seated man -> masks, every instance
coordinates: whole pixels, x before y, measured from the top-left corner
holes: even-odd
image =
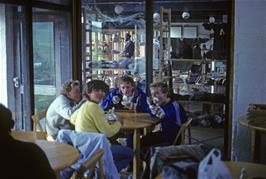
[[[69,121],[71,116],[74,112],[75,110],[79,108],[82,103],[83,102],[77,103],[79,102],[81,98],[80,89],[80,85],[79,81],[76,81],[70,80],[68,81],[67,81],[62,85],[61,94],[52,102],[47,111],[46,118],[47,121],[46,126],[47,131],[48,135],[48,140],[55,140],[60,129],[74,129],[74,128],[70,123]]]
[[[119,81],[119,88],[116,88],[109,92],[108,96],[105,99],[101,104],[101,107],[105,110],[107,110],[113,108],[123,110],[132,110],[136,112],[146,112],[150,113],[150,110],[147,101],[146,94],[139,88],[135,86],[135,83],[132,77],[128,76],[122,76]],[[128,147],[132,147],[133,145],[133,134],[131,133],[126,133],[125,135]]]
[[[152,98],[148,100],[149,106],[153,115],[159,119],[160,123],[162,126],[162,130],[148,134],[141,139],[141,147],[144,151],[142,152],[144,152],[151,146],[157,145],[160,144],[172,144],[181,126],[181,124],[185,122],[187,118],[184,110],[182,106],[175,100],[170,96],[170,93],[168,85],[162,82],[155,82],[150,85],[150,89]]]
[[[12,119],[11,111],[1,104],[0,105],[0,146],[1,160],[0,164],[1,172],[1,177],[3,178],[14,179],[21,178],[34,179],[38,178],[45,179],[55,179],[56,177],[54,172],[50,165],[48,160],[45,154],[36,144],[32,143],[25,142],[19,141],[14,139],[10,136],[11,128],[13,128],[14,122]]]
[[[105,110],[112,109],[113,107],[116,109],[120,109],[133,110],[137,112],[150,112],[149,105],[148,107],[146,95],[140,88],[136,87],[135,88],[135,83],[133,79],[129,76],[124,76],[120,78],[119,83],[119,88],[116,88],[109,92],[109,93],[105,99],[101,104],[101,107]]]
[[[121,127],[121,121],[116,121],[112,123],[109,123],[102,108],[98,105],[109,91],[109,86],[100,80],[94,80],[87,83],[86,88],[84,94],[88,100],[71,116],[71,121],[75,126],[75,130],[78,132],[89,132],[102,133],[106,135],[106,137],[111,137],[118,133]],[[132,149],[118,145],[111,145],[111,149],[113,156],[114,162],[116,166],[118,171],[126,167],[133,158],[133,153]]]

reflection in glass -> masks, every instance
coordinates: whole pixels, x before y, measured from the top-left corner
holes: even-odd
[[[145,88],[145,43],[145,25],[144,14],[145,4],[141,1],[137,2],[133,1],[132,2],[114,3],[106,1],[107,2],[99,2],[91,0],[82,1],[83,34],[83,46],[82,50],[83,66],[83,80],[85,81],[91,79],[101,79],[108,83],[112,87],[116,86],[118,77],[127,74],[135,78],[140,87]]]

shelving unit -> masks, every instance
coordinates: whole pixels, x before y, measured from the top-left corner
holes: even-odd
[[[105,80],[112,87],[113,87],[115,79],[125,73],[130,72],[130,69],[125,68],[120,66],[119,62],[120,58],[119,53],[124,50],[126,33],[130,34],[133,41],[137,42],[136,29],[127,29],[129,28],[121,29],[108,29],[101,27],[101,20],[97,12],[90,9],[83,8],[82,11],[83,15],[82,32],[85,38],[82,38],[82,47],[83,45],[82,60],[83,65],[82,74],[83,82],[92,79],[98,79]],[[138,49],[138,44],[135,42],[135,49]],[[94,17],[94,20],[88,19],[88,14],[90,14],[89,18]],[[140,52],[135,50],[135,54]]]
[[[159,24],[155,24],[154,26],[155,32],[154,31],[155,38],[154,36],[155,39],[159,38],[159,45],[160,43],[159,50],[159,64],[158,69],[153,69],[154,71],[154,76],[155,80],[161,80],[165,77],[163,76],[171,76],[171,66],[170,53],[171,41],[170,37],[171,23],[171,9],[166,9],[163,7],[161,7],[160,10],[160,20]],[[172,86],[171,82],[169,79],[170,86]]]
[[[211,118],[217,115],[221,116],[225,116],[225,101],[226,87],[225,83],[226,75],[226,59],[210,59],[202,56],[201,58],[197,59],[187,58],[182,58],[182,55],[181,58],[172,58],[170,59],[172,67],[172,75],[173,91],[179,98],[179,100],[187,110],[191,116],[203,116],[206,118]],[[193,50],[193,45],[197,44],[193,40],[189,39],[187,42],[181,41],[185,44],[191,41],[191,50]],[[192,72],[192,65],[193,65],[199,68],[197,70]],[[180,27],[189,26],[189,24],[181,24]],[[180,37],[183,41],[183,31]],[[198,43],[202,43],[204,42],[194,40]],[[196,29],[202,29],[199,25]],[[176,23],[175,26],[179,26]]]

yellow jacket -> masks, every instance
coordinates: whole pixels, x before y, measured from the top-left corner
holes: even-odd
[[[71,117],[70,122],[75,125],[75,130],[78,132],[91,132],[102,133],[106,135],[107,137],[111,137],[117,133],[118,133],[121,127],[121,123],[119,121],[113,122],[115,123],[110,124],[106,118],[103,110],[99,105],[99,104],[89,101],[87,101],[76,111],[74,113]]]

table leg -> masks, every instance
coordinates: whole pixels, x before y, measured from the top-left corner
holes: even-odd
[[[133,163],[133,178],[136,179],[140,179],[140,164],[139,166],[140,162],[140,133],[138,129],[136,129],[134,130],[133,143],[134,154]]]
[[[260,161],[260,157],[261,141],[261,135],[259,131],[255,130],[253,130],[252,133],[252,146],[251,144],[252,148],[251,150],[252,154],[252,156],[253,158],[252,157],[253,162],[259,163]]]

